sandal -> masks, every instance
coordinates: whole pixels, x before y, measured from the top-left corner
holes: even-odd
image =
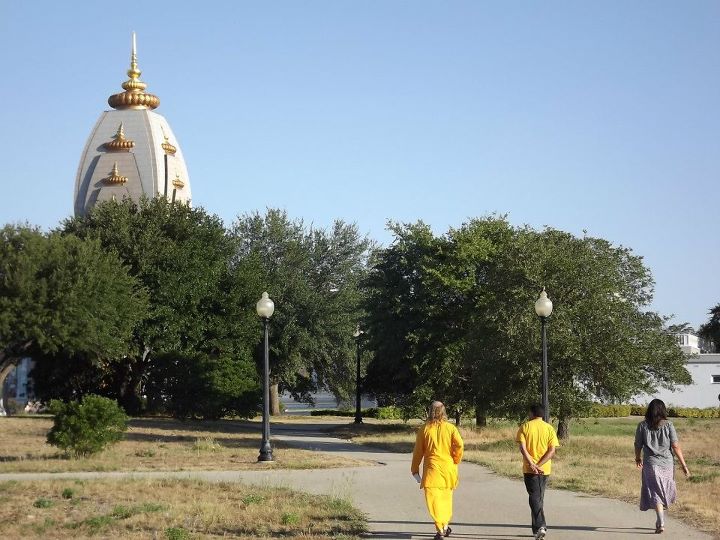
[[[655,531],[655,534],[660,534],[664,533],[664,527],[662,526],[658,527],[657,527]]]
[[[444,536],[447,537],[451,536],[452,530],[449,526],[448,526],[445,531],[445,532]]]

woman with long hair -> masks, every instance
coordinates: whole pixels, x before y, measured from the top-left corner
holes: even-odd
[[[435,540],[439,540],[450,535],[452,531],[449,525],[452,515],[453,491],[458,484],[458,466],[463,456],[463,442],[458,430],[454,425],[448,422],[445,407],[440,401],[433,401],[429,407],[427,420],[423,426],[418,429],[411,467],[411,472],[424,490],[427,508],[434,522],[436,530]],[[423,462],[423,473],[421,478],[418,469]]]
[[[664,402],[658,399],[653,399],[647,407],[645,418],[637,427],[635,438],[635,450],[636,466],[642,470],[642,476],[640,503],[640,511],[655,510],[656,514],[656,534],[663,533],[665,528],[664,512],[676,500],[676,486],[674,476],[674,462],[673,453],[678,459],[687,478],[690,474],[681,449],[676,431],[672,423],[667,418],[667,410]]]

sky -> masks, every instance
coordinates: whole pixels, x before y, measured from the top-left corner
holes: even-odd
[[[439,234],[473,217],[506,213],[513,224],[552,227],[606,238],[643,256],[656,280],[655,310],[696,326],[707,319],[707,309],[720,302],[718,211],[720,196],[720,4],[717,0],[605,2],[549,1],[299,1],[171,3],[27,2],[0,0],[0,59],[4,74],[0,90],[0,223],[27,222],[51,229],[71,214],[75,176],[83,147],[110,94],[119,92],[128,66],[131,31],[137,31],[139,65],[149,91],[162,99],[157,111],[168,119],[186,156],[195,204],[219,215],[229,224],[239,215],[269,207],[285,208],[291,216],[325,227],[337,218],[357,223],[361,231],[385,244],[391,241],[385,222],[425,220]]]

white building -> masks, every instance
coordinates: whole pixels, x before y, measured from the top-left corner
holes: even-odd
[[[663,400],[669,406],[706,408],[708,407],[720,407],[720,354],[695,354],[688,359],[686,366],[694,382],[690,385],[679,386],[675,391],[661,390],[653,396]]]
[[[190,204],[191,194],[188,172],[183,155],[176,138],[166,119],[154,111],[160,104],[159,97],[145,92],[147,84],[140,80],[141,71],[138,67],[134,34],[129,68],[127,72],[129,79],[122,83],[123,92],[112,95],[107,99],[112,110],[103,111],[88,139],[81,157],[75,184],[74,205],[75,215],[84,216],[92,206],[103,201],[128,198],[138,202],[142,196],[149,198],[164,197],[172,201]]]

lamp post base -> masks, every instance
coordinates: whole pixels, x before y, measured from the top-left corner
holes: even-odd
[[[273,454],[271,449],[262,449],[258,457],[258,462],[272,462],[274,461]]]
[[[363,422],[362,418],[361,417],[357,417],[354,419],[354,423],[357,424],[362,424]]]

